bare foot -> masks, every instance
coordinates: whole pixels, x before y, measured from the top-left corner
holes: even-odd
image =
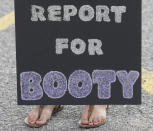
[[[105,105],[94,105],[93,108],[91,115],[89,119],[89,124],[90,126],[97,125],[101,124],[102,122],[104,125],[106,118],[106,112],[107,106]]]
[[[28,114],[28,123],[32,124],[36,124],[35,123],[39,118],[41,111],[42,107],[40,106],[38,106],[30,112]]]
[[[87,105],[82,113],[81,120],[81,124],[86,125],[88,125],[89,121],[89,117],[91,113],[90,110],[89,105]]]
[[[53,111],[56,106],[52,105],[45,105],[47,106],[43,106],[40,116],[40,117],[36,122],[36,124],[40,126],[45,124],[50,118],[51,120],[51,116]]]

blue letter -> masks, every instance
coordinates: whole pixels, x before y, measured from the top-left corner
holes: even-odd
[[[41,86],[40,85],[41,81],[42,81],[41,77],[38,73],[34,72],[24,72],[20,74],[20,78],[21,94],[21,99],[24,100],[37,100],[42,98],[43,96],[43,91]]]
[[[98,98],[101,99],[107,99],[111,97],[111,83],[116,81],[116,76],[115,71],[109,70],[94,70],[92,74],[93,79],[93,83],[94,83],[98,84]]]
[[[130,71],[128,75],[126,71],[118,71],[117,74],[117,76],[119,80],[122,85],[123,91],[123,97],[129,99],[133,97],[133,86],[138,78],[139,76],[139,72],[135,71]]]
[[[73,97],[78,98],[84,98],[86,97],[91,93],[92,89],[92,81],[89,73],[85,71],[81,70],[77,70],[71,74],[69,78],[68,86],[69,92]]]
[[[44,91],[47,95],[49,97],[54,99],[58,98],[62,98],[60,97],[64,96],[65,93],[67,89],[67,81],[65,75],[60,72],[54,71],[50,71],[52,72],[47,73],[44,78],[43,83],[43,87]]]

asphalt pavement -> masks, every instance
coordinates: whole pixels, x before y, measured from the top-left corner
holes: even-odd
[[[16,59],[15,54],[16,56],[15,49],[15,27],[16,26],[12,25],[4,30],[0,30],[0,131],[85,131],[83,130],[92,131],[153,131],[153,95],[146,91],[142,89],[142,105],[138,106],[129,106],[125,105],[121,106],[110,106],[108,113],[107,120],[106,124],[98,128],[90,129],[79,129],[78,122],[80,118],[82,110],[84,106],[65,106],[64,110],[53,116],[51,121],[49,121],[48,125],[42,127],[38,129],[30,128],[25,125],[23,121],[27,114],[27,112],[31,110],[34,106],[18,106],[16,100],[17,102],[16,85]],[[142,24],[143,24],[142,29],[142,64],[144,68],[153,73],[153,0],[143,0],[143,8],[142,15],[143,13]],[[0,0],[0,17],[4,16],[11,12],[14,8],[14,0]]]

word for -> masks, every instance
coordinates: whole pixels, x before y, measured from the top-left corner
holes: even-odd
[[[93,87],[93,84],[98,84],[98,98],[101,99],[109,99],[111,96],[111,83],[115,82],[117,77],[122,86],[123,93],[123,97],[129,99],[133,98],[133,86],[138,78],[139,78],[139,72],[137,71],[131,71],[128,73],[124,70],[118,71],[116,72],[112,70],[94,70],[92,73],[92,79],[89,73],[83,70],[75,70],[70,76],[67,83],[67,81],[66,77],[63,73],[56,71],[51,71],[46,74],[43,79],[43,81],[39,73],[33,72],[24,72],[20,74],[21,97],[22,100],[38,100],[42,98],[43,97],[43,93],[45,93],[49,98],[54,99],[62,98],[65,94],[67,90],[67,85],[68,87],[69,94],[76,98],[84,98],[88,96],[91,92]],[[41,87],[41,83],[42,81],[42,85]]]
[[[92,21],[93,19],[97,22],[103,22],[101,21],[107,22],[111,22],[111,20],[110,13],[114,13],[114,19],[115,23],[121,23],[122,21],[122,16],[126,11],[126,6],[112,6],[109,8],[108,6],[104,5],[98,5],[95,7],[94,8],[90,5],[82,5],[78,10],[77,7],[74,5],[63,5],[65,6],[57,5],[50,5],[47,10],[44,7],[36,5],[32,5],[31,8],[31,15],[32,13],[31,20],[34,21],[39,21],[37,20],[43,21],[47,21],[45,20],[52,21],[64,21],[68,22],[71,21],[71,17],[78,16],[79,19],[84,22]],[[48,15],[47,17],[43,14],[46,14],[46,11]]]
[[[88,49],[89,55],[103,55],[103,52],[101,48],[102,47],[102,43],[101,40],[97,39],[88,39]],[[77,38],[73,40],[72,39],[70,46],[71,51],[75,54],[78,55],[79,55],[83,54],[86,50],[87,46],[86,48],[86,43],[81,39]],[[69,40],[66,38],[59,38],[57,39],[56,40],[56,54],[63,54],[63,49],[68,49],[69,47]]]

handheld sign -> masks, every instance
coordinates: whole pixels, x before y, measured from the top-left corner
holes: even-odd
[[[15,0],[16,36],[17,73],[18,104],[23,105],[43,105],[72,104],[76,105],[89,104],[141,104],[141,0],[82,0]]]

